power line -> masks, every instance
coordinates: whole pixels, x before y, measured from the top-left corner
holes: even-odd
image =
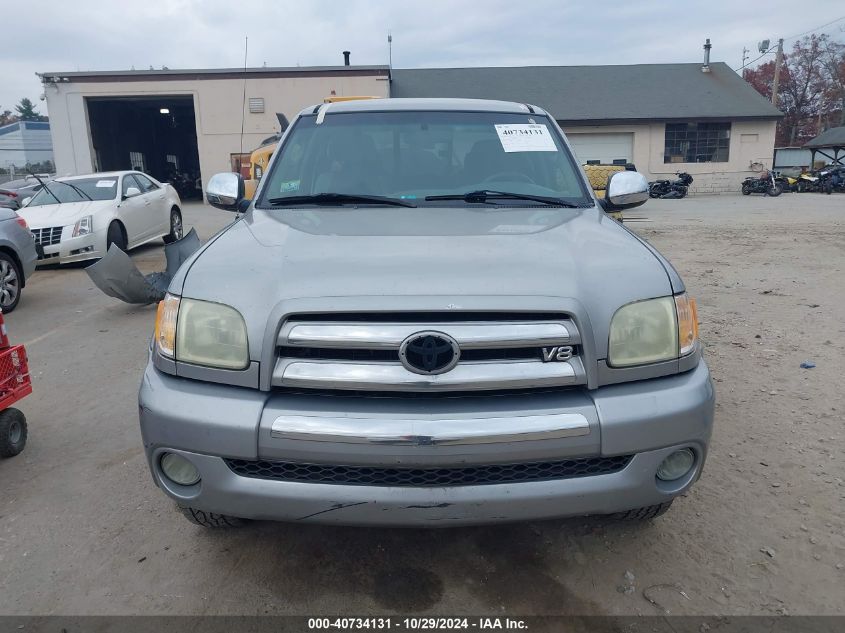
[[[735,73],[739,71],[761,59],[766,55],[773,51],[777,46],[772,46],[758,57],[743,65],[738,68],[734,69]]]
[[[845,20],[845,16],[840,17],[815,28],[798,34],[783,38],[786,41],[798,38],[815,32],[840,21]],[[739,71],[761,59],[766,55],[772,52],[777,47],[773,46],[756,58],[744,64],[738,68],[734,69],[735,73]]]
[[[845,20],[845,15],[831,21],[820,26],[805,32],[795,35],[784,38],[784,40],[791,40],[814,32],[840,21]]]

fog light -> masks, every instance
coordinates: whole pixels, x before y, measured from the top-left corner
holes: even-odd
[[[188,460],[178,454],[170,453],[165,453],[160,460],[161,469],[168,478],[179,485],[188,486],[195,484],[201,479],[200,474],[196,467]]]
[[[692,450],[688,448],[684,448],[673,452],[662,461],[657,470],[656,474],[659,479],[665,481],[673,481],[679,479],[687,474],[693,466],[695,460],[695,456]]]

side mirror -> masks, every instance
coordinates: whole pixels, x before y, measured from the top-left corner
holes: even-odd
[[[141,194],[140,190],[136,187],[128,187],[125,192],[123,196],[123,199],[127,199]]]
[[[612,174],[608,180],[605,197],[601,201],[604,208],[612,211],[627,209],[641,205],[648,200],[648,183],[645,177],[640,173],[631,171],[620,171]]]
[[[32,198],[33,197],[29,196],[24,198],[20,201],[20,207],[22,208],[27,206],[32,199]]]
[[[206,198],[209,204],[217,208],[230,211],[239,212],[243,211],[241,203],[244,199],[245,186],[243,178],[239,173],[225,172],[216,174],[209,180],[206,190]]]

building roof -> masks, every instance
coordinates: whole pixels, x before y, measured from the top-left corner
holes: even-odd
[[[828,129],[809,141],[803,146],[806,148],[826,148],[845,147],[845,126]]]
[[[194,79],[213,79],[303,76],[347,74],[351,75],[374,74],[388,75],[389,67],[385,65],[370,65],[348,66],[267,67],[205,69],[156,69],[56,72],[37,73],[43,82],[93,82],[160,81]]]
[[[326,115],[330,115],[334,113],[357,112],[421,111],[452,111],[475,112],[488,112],[528,114],[529,110],[525,104],[495,100],[466,99],[454,98],[391,98],[387,99],[370,99],[352,100],[327,104],[313,105],[301,110],[300,115],[316,114],[319,108],[323,108]],[[538,107],[536,111],[543,112]]]
[[[587,66],[553,66],[405,69],[393,69],[392,74],[391,97],[453,97],[497,99],[535,104],[547,110],[562,123],[613,122],[641,122],[675,120],[702,120],[775,119],[784,115],[723,62],[710,63],[710,73],[702,72],[700,63]]]
[[[26,129],[35,130],[49,130],[50,128],[49,122],[31,121],[16,121],[0,127],[0,135],[3,135]]]

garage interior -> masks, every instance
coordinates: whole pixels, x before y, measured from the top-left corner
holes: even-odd
[[[182,198],[201,197],[200,170],[193,96],[157,96],[109,98],[87,97],[86,102],[96,171],[109,171],[133,169],[144,172],[163,182],[169,182],[174,185]]]

